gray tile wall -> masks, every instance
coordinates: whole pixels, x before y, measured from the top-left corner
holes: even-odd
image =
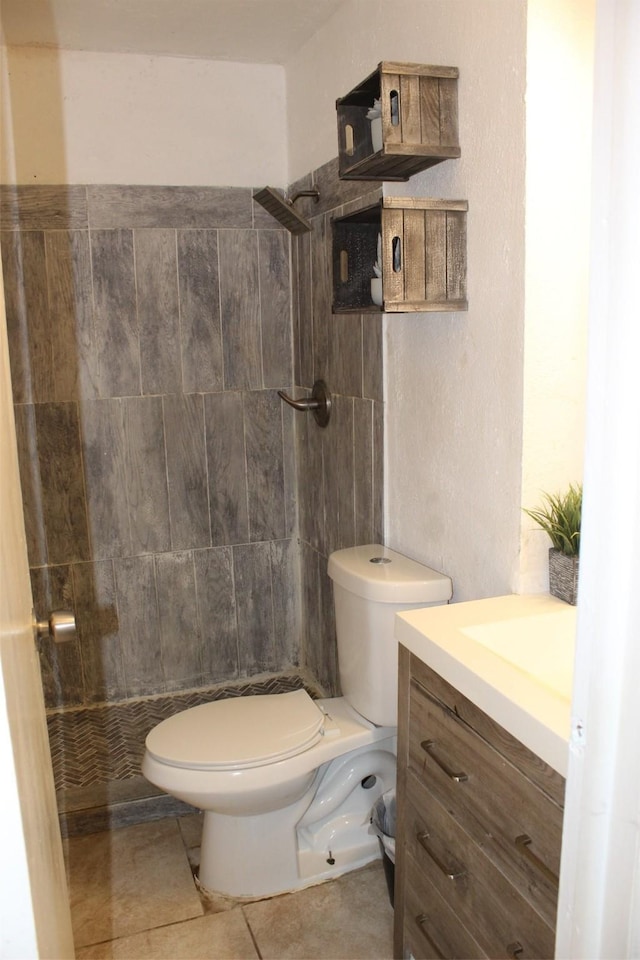
[[[42,671],[48,705],[80,704],[187,688],[301,664],[331,693],[339,693],[331,583],[326,574],[328,555],[336,548],[383,540],[383,450],[382,315],[332,315],[331,217],[380,197],[379,185],[340,182],[334,160],[290,188],[319,187],[321,202],[297,201],[314,230],[293,239],[241,189],[96,186],[0,188],[2,254],[27,534],[36,609],[76,608],[79,635],[74,643],[42,646]],[[333,416],[325,430],[280,402],[276,389],[308,394],[316,378],[324,378],[333,394]]]
[[[0,187],[1,244],[27,535],[35,604],[41,615],[62,605],[75,608],[79,633],[73,643],[42,645],[41,660],[47,705],[71,705],[195,687],[296,665],[300,654],[298,548],[296,534],[293,412],[278,400],[276,388],[293,389],[289,235],[256,209],[248,188]]]
[[[309,393],[316,378],[325,379],[334,400],[330,422],[326,429],[319,429],[310,415],[295,415],[295,443],[298,483],[298,514],[302,588],[302,657],[306,666],[326,689],[339,694],[332,587],[326,572],[329,553],[343,547],[383,541],[383,374],[381,313],[332,315],[331,218],[375,202],[382,195],[378,184],[339,181],[337,160],[331,161],[291,187],[291,192],[317,186],[321,201],[299,200],[297,206],[312,224],[312,232],[295,237],[292,242],[293,286],[294,375],[298,393]]]

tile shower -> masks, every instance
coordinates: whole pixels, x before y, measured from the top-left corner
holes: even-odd
[[[320,187],[320,202],[303,208],[314,230],[293,238],[254,202],[251,189],[124,186],[0,187],[2,258],[26,527],[35,607],[41,615],[60,606],[76,610],[77,640],[63,644],[41,643],[40,660],[54,756],[57,778],[80,742],[93,742],[93,777],[124,779],[136,775],[136,749],[103,736],[104,753],[124,752],[122,767],[98,761],[95,719],[132,730],[124,715],[143,717],[132,736],[142,741],[150,722],[145,698],[158,696],[157,707],[172,713],[187,697],[263,691],[261,684],[310,682],[329,694],[338,692],[332,603],[325,561],[333,549],[382,538],[382,315],[331,314],[331,217],[369,194],[369,185],[340,183],[334,160],[291,188]],[[318,376],[326,380],[334,397],[331,425],[325,430],[280,402],[276,390],[307,393]],[[78,731],[78,721],[91,715],[94,726]],[[80,762],[77,778],[92,777]]]

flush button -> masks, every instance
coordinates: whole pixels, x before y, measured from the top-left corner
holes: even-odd
[[[378,556],[378,557],[371,558],[369,562],[376,564],[387,564],[392,562],[391,558]]]

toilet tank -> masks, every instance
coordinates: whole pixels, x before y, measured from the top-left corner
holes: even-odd
[[[396,613],[418,607],[447,603],[452,595],[452,583],[449,577],[404,556],[384,546],[375,544],[338,550],[329,556],[328,573],[333,582],[340,683],[343,695],[359,714],[377,725],[397,726],[398,649],[394,634],[394,618]]]

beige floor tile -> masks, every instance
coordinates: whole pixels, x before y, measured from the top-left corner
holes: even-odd
[[[183,839],[186,849],[196,848],[200,848],[202,834],[203,820],[203,813],[195,813],[193,814],[184,816],[179,818],[178,823]]]
[[[393,912],[389,900],[381,862],[378,862],[333,881],[294,893],[247,905],[242,907],[264,960],[283,960],[288,957],[303,960],[389,960],[393,957]]]
[[[106,943],[84,948],[77,952],[77,960],[255,960],[258,956],[240,907],[230,912],[213,916],[206,916],[159,928]]]
[[[187,860],[177,820],[168,819],[71,839],[65,842],[72,922],[76,948],[134,934],[157,926],[202,916],[203,910]]]

